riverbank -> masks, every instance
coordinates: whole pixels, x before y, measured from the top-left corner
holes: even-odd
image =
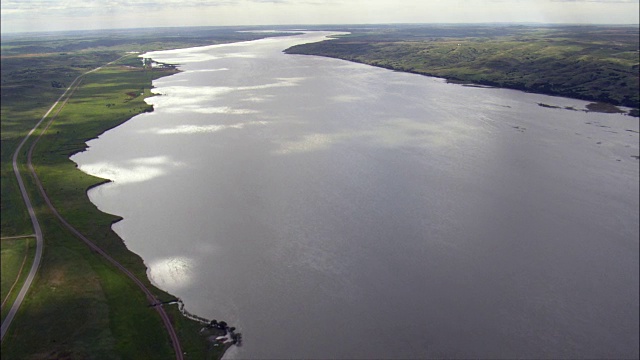
[[[92,192],[92,200],[102,208],[126,218],[114,228],[149,265],[151,280],[183,299],[190,311],[205,316],[225,315],[241,328],[247,341],[227,354],[239,358],[321,358],[378,357],[431,358],[440,356],[493,357],[580,357],[596,351],[611,357],[633,357],[637,343],[636,282],[624,276],[637,264],[637,253],[627,251],[633,245],[637,187],[630,186],[637,180],[638,120],[624,115],[565,110],[586,108],[587,102],[514,91],[448,85],[444,81],[319,57],[284,55],[281,49],[323,38],[318,34],[307,34],[285,39],[149,54],[156,61],[182,64],[183,73],[154,82],[162,96],[149,99],[157,110],[127,123],[90,144],[92,149],[74,158],[88,173],[124,180]],[[379,323],[400,325],[394,330],[407,346],[391,348],[369,335]],[[591,259],[607,267],[609,278],[599,278]],[[147,176],[134,182],[129,174],[144,165]],[[554,300],[540,312],[540,299],[551,292]],[[522,323],[530,324],[536,339],[519,330]],[[459,328],[475,329],[460,339]],[[576,304],[569,315],[562,304]],[[579,345],[569,349],[560,345],[568,342]],[[507,330],[495,332],[496,322]],[[513,284],[535,284],[521,289]],[[423,294],[435,294],[425,303]],[[561,342],[554,341],[562,328]],[[603,330],[614,336],[598,336]],[[351,339],[338,344],[336,338]]]
[[[2,345],[2,355],[11,358],[22,358],[29,355],[66,356],[80,359],[94,352],[140,357],[147,353],[162,358],[170,358],[173,353],[158,315],[141,307],[147,300],[131,281],[59,225],[53,214],[46,207],[41,196],[35,190],[30,177],[27,185],[35,207],[39,208],[37,215],[43,225],[46,242],[46,253],[36,282]],[[75,168],[68,155],[83,149],[85,141],[147,109],[141,97],[138,102],[123,97],[121,90],[135,88],[165,74],[148,72],[124,67],[119,64],[85,76],[83,84],[60,112],[50,128],[44,132],[33,156],[34,166],[52,203],[67,221],[134,273],[138,279],[145,281],[144,265],[138,257],[129,253],[122,241],[108,230],[114,219],[110,215],[101,213],[91,205],[84,193],[97,179],[87,177]],[[104,101],[115,104],[108,113],[95,105]],[[155,289],[154,294],[161,298],[167,295]],[[100,83],[113,84],[111,88],[104,89]],[[32,329],[34,323],[39,324],[39,329]],[[138,337],[145,341],[134,341]]]
[[[630,115],[638,116],[639,99],[638,66],[638,28],[631,26],[501,26],[479,25],[474,26],[430,25],[399,26],[388,29],[353,30],[353,34],[329,41],[299,45],[286,49],[286,53],[324,56],[346,60],[399,71],[443,78],[451,82],[506,88],[541,94],[566,97],[634,108]]]
[[[127,358],[173,358],[173,352],[165,330],[155,310],[148,307],[148,300],[133,282],[63,228],[59,224],[34,188],[33,179],[29,178],[27,184],[47,239],[45,256],[36,282],[2,345],[2,355],[11,358],[38,356],[84,358],[93,353],[110,354]],[[71,154],[85,150],[87,141],[143,112],[153,111],[143,100],[151,95],[150,89],[154,79],[177,73],[175,69],[167,68],[157,69],[145,68],[135,54],[121,61],[85,76],[82,84],[65,106],[61,108],[50,128],[44,131],[33,155],[34,166],[52,203],[70,224],[129,270],[162,301],[173,297],[167,293],[154,287],[147,278],[145,265],[140,257],[130,252],[124,243],[109,227],[120,217],[103,213],[91,204],[86,194],[88,189],[105,181],[82,173],[69,158]],[[186,318],[175,305],[164,305],[178,333],[183,350],[189,354],[186,358],[221,358],[223,349],[210,348],[206,338],[200,335],[201,323]]]

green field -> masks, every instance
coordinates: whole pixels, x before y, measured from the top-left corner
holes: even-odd
[[[31,266],[35,248],[35,237],[25,237],[27,238],[8,239],[4,239],[0,242],[1,254],[1,297],[2,301],[1,318],[4,319],[7,312],[11,306]]]
[[[635,108],[639,108],[639,31],[637,26],[539,26],[505,25],[498,26],[482,25],[409,25],[362,28],[344,28],[352,33],[333,40],[294,46],[285,51],[290,54],[303,54],[333,57],[395,70],[446,78],[452,81],[473,83],[569,97]]]
[[[44,205],[30,178],[25,177],[42,226],[46,243],[43,261],[33,287],[2,344],[2,356],[8,358],[90,358],[98,354],[107,358],[172,358],[173,352],[160,319],[152,308],[148,307],[147,299],[134,283],[63,228]],[[150,287],[142,261],[134,254],[128,251],[122,242],[109,228],[116,217],[99,212],[88,200],[85,189],[102,180],[90,177],[78,171],[68,157],[70,153],[84,149],[84,141],[126,120],[133,115],[149,109],[140,96],[132,98],[127,93],[139,92],[145,87],[148,96],[151,78],[167,75],[171,70],[149,72],[139,67],[113,66],[86,76],[82,84],[43,136],[35,149],[33,160],[37,172],[54,205],[69,222],[132,271]],[[166,300],[172,297],[156,289],[157,298]],[[189,349],[194,354],[201,353],[207,344],[202,343],[199,348]],[[107,108],[104,103],[116,104]],[[197,332],[190,335],[198,337]]]
[[[0,243],[1,253],[1,297],[3,305],[10,289],[16,280],[23,266],[23,261],[27,258],[28,252],[28,239],[23,239],[4,240]]]
[[[175,358],[167,332],[158,315],[136,284],[68,231],[47,207],[25,167],[27,151],[38,135],[42,135],[33,153],[34,167],[52,203],[68,222],[135,274],[163,302],[175,297],[152,286],[146,276],[146,269],[140,257],[130,252],[110,227],[119,217],[100,212],[87,198],[86,189],[105,180],[81,173],[67,157],[86,148],[86,141],[142,112],[153,110],[143,99],[150,95],[151,80],[175,73],[175,69],[145,68],[134,53],[114,64],[83,77],[81,84],[64,107],[58,107],[52,114],[60,110],[51,126],[45,132],[42,125],[24,146],[19,158],[22,173],[44,234],[45,244],[43,260],[33,285],[2,344],[2,357],[8,359],[82,359],[86,358],[129,359],[168,359]],[[218,29],[197,29],[188,36],[164,37],[162,31],[116,31],[97,33],[10,36],[2,39],[2,101],[1,105],[2,147],[2,237],[34,233],[13,173],[10,159],[18,144],[78,75],[121,57],[130,51],[192,46],[252,39],[266,36]],[[199,332],[203,324],[184,317],[175,305],[164,305],[175,327],[187,359],[220,358],[223,349],[213,347]],[[23,259],[26,248],[3,240],[3,296]],[[31,257],[27,257],[26,266],[30,266]]]

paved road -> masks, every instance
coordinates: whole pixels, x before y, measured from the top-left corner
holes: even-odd
[[[93,250],[101,255],[124,273],[141,288],[151,305],[159,302],[150,290],[132,273],[73,227],[61,216],[48,197],[34,169],[32,162],[32,154],[35,147],[42,135],[49,127],[57,115],[79,85],[82,77],[87,74],[100,70],[101,66],[77,77],[67,89],[28,134],[18,147],[13,157],[13,168],[19,183],[22,195],[29,212],[35,231],[37,243],[35,260],[28,277],[10,311],[2,325],[2,339],[5,334],[26,293],[29,288],[41,261],[43,242],[42,233],[32,205],[26,190],[17,165],[17,158],[21,149],[28,139],[63,98],[65,98],[57,113],[49,121],[45,128],[31,146],[28,152],[27,165],[43,198],[52,212],[60,221],[66,227]],[[183,360],[183,354],[178,337],[168,316],[162,306],[155,306],[169,334],[177,360]],[[121,58],[108,64],[113,63]]]

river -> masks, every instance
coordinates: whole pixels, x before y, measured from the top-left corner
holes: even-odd
[[[89,142],[89,149],[72,157],[85,172],[113,180],[88,192],[99,209],[125,218],[113,226],[130,250],[144,258],[152,282],[183,300],[189,312],[226,321],[243,333],[244,345],[229,352],[226,358],[582,358],[637,358],[639,354],[639,173],[638,118],[582,111],[588,102],[509,90],[449,84],[440,79],[404,73],[328,58],[282,54],[282,50],[296,44],[320,40],[331,33],[312,32],[301,35],[145,54],[157,61],[180,64],[181,73],[154,81],[154,112],[142,114]]]

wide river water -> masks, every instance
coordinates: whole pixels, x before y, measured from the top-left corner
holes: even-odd
[[[89,142],[89,149],[72,157],[82,170],[114,181],[89,191],[90,199],[102,210],[125,218],[113,226],[129,248],[144,259],[152,282],[182,299],[190,313],[226,321],[243,333],[244,346],[231,349],[226,358],[562,358],[637,358],[639,354],[639,121],[627,115],[582,112],[587,102],[509,90],[448,84],[443,80],[321,57],[282,54],[291,45],[321,40],[330,33],[316,32],[240,43],[150,53],[145,55],[157,61],[179,64],[183,72],[153,81],[158,96],[147,99],[156,110],[139,116]],[[538,102],[563,108],[541,107]]]

